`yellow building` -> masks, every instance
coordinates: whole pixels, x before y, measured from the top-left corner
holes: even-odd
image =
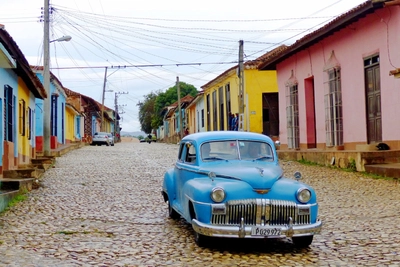
[[[67,101],[66,108],[66,113],[65,129],[66,133],[65,135],[66,143],[70,143],[76,141],[76,135],[77,131],[76,127],[78,127],[76,123],[76,118],[81,115],[80,114],[78,110],[72,105]]]
[[[273,137],[279,136],[278,91],[276,71],[259,71],[257,67],[259,62],[274,52],[272,51],[255,60],[243,63],[243,74],[242,79],[238,76],[239,70],[239,65],[232,67],[211,81],[201,87],[204,94],[205,122],[205,127],[206,131],[229,130],[229,114],[235,114],[238,118],[238,126],[236,130],[260,133]],[[240,87],[243,83],[243,88]]]
[[[201,129],[200,124],[201,118],[198,110],[197,109],[197,103],[202,100],[203,96],[203,92],[199,92],[194,98],[188,105],[186,108],[186,124],[188,131],[189,134],[193,133],[200,132]]]

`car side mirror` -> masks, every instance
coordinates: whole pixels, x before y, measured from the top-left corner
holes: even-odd
[[[275,142],[275,147],[277,150],[280,146],[280,141],[278,140],[276,141]]]

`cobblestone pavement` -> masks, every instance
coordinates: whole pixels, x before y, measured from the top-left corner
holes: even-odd
[[[400,200],[400,185],[392,181],[370,179],[358,174],[314,166],[307,166],[294,162],[281,162],[288,177],[297,170],[301,171],[305,181],[316,189],[320,204],[320,216],[324,223],[321,235],[315,236],[311,247],[307,249],[297,249],[288,241],[216,240],[211,248],[200,248],[195,245],[191,227],[182,221],[174,221],[167,218],[167,206],[163,201],[160,193],[164,171],[173,164],[177,154],[177,145],[154,143],[118,143],[113,147],[84,147],[70,152],[57,159],[55,167],[48,170],[40,181],[40,188],[30,192],[26,201],[19,203],[0,216],[0,266],[394,266],[400,266],[400,218],[399,214]]]

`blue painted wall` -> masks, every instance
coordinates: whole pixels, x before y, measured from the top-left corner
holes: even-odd
[[[57,133],[52,134],[57,136],[58,143],[65,144],[65,135],[63,131],[65,130],[65,123],[66,117],[65,113],[66,99],[65,93],[57,90],[53,83],[50,83],[50,92],[49,97],[51,102],[51,96],[54,94],[58,94],[57,101]],[[36,121],[35,126],[36,132],[36,136],[43,136],[43,115],[47,116],[51,116],[51,114],[44,114],[43,104],[43,100],[39,99],[35,100],[37,110],[36,115]],[[43,85],[43,77],[41,73],[36,73],[37,76]]]
[[[18,87],[18,77],[12,69],[4,69],[0,68],[0,97],[1,101],[0,110],[0,116],[1,116],[0,120],[1,124],[0,129],[0,140],[4,140],[4,107],[3,109],[4,101],[4,85],[8,85],[13,88],[13,95],[17,97]],[[18,156],[17,130],[18,124],[14,123],[15,130],[14,131],[14,156]],[[0,142],[0,155],[4,155],[4,149],[3,142]],[[16,105],[14,102],[14,114],[17,115],[16,109]],[[0,165],[3,166],[2,158],[0,156]],[[14,118],[14,122],[16,122],[15,117]]]

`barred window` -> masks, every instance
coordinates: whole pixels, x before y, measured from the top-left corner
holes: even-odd
[[[25,136],[26,130],[26,112],[25,114],[26,106],[25,108],[26,104],[25,102],[22,98],[19,102],[19,134],[20,132],[21,136]]]
[[[297,83],[286,83],[286,105],[287,127],[288,148],[295,149],[299,149],[299,121],[298,98],[298,87]]]
[[[15,112],[14,108],[15,106],[16,98],[13,94],[13,89],[12,87],[8,85],[4,85],[4,136],[4,140],[12,142],[14,142],[14,126],[13,128],[15,117]]]
[[[326,81],[324,83],[325,92],[324,96],[325,114],[326,142],[326,147],[338,146],[343,145],[343,124],[342,105],[341,82],[340,67],[335,67],[326,70],[325,73],[326,73],[325,77]]]

